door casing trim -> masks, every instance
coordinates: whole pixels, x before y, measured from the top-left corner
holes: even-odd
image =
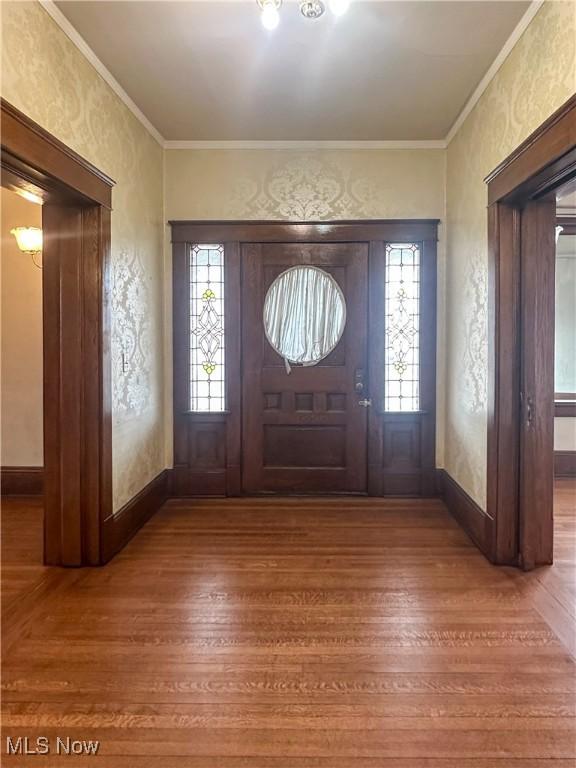
[[[488,305],[489,309],[487,499],[488,525],[484,526],[484,534],[478,545],[491,561],[498,564],[521,565],[526,569],[551,561],[553,532],[551,508],[552,498],[539,499],[541,514],[549,520],[542,528],[537,521],[526,521],[519,499],[520,453],[520,376],[523,346],[520,322],[521,299],[520,290],[520,272],[522,260],[521,223],[525,205],[532,200],[543,199],[564,183],[576,176],[576,95],[571,98],[535,131],[485,179],[488,185],[488,252],[489,264]],[[530,557],[521,547],[520,528],[539,531],[538,538],[529,541]],[[550,359],[549,348],[554,343],[553,332],[546,339],[546,356]],[[533,472],[546,471],[542,465],[525,469]],[[546,298],[543,293],[538,306],[545,306]],[[546,408],[546,403],[537,402],[535,408]],[[549,323],[551,318],[543,317],[542,322]]]
[[[369,244],[369,258],[372,263],[378,242],[420,242],[430,264],[429,285],[431,298],[425,310],[436,316],[436,257],[439,219],[392,220],[297,222],[267,221],[171,221],[173,253],[173,324],[174,468],[170,475],[171,495],[178,497],[195,496],[235,496],[241,494],[241,403],[240,386],[228,389],[228,411],[223,414],[189,413],[187,401],[188,334],[186,272],[187,246],[194,243],[211,242],[224,243],[228,271],[226,289],[228,334],[226,363],[229,381],[241,379],[241,306],[240,283],[241,264],[240,247],[242,243],[314,243],[363,242]],[[421,437],[421,450],[425,451],[422,472],[422,495],[436,496],[435,444],[436,322],[428,323],[428,330],[435,335],[427,362],[433,379],[427,389],[433,409],[428,411]],[[379,496],[386,492],[382,482],[374,479],[376,467],[369,465],[369,495]],[[202,445],[211,444],[212,459],[202,454]],[[400,491],[389,495],[412,495]]]

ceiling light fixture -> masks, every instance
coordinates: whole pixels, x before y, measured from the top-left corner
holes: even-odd
[[[324,3],[320,0],[302,0],[299,5],[301,14],[308,19],[316,19],[321,17],[325,11]]]
[[[278,26],[280,19],[279,11],[282,4],[282,0],[256,0],[261,12],[261,20],[264,27],[269,30],[273,30]],[[302,16],[308,19],[317,19],[324,15],[326,8],[324,0],[299,0],[298,4]],[[339,17],[345,14],[349,7],[351,0],[328,0],[330,10],[334,16]]]
[[[279,16],[279,10],[282,0],[257,0],[259,6],[261,10],[261,17],[262,25],[268,30],[272,31],[278,26],[280,17]]]

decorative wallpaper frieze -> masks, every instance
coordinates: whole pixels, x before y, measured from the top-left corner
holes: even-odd
[[[384,191],[383,180],[373,179],[364,176],[356,178],[352,171],[333,161],[325,159],[317,153],[295,154],[273,165],[262,178],[244,177],[233,184],[229,200],[229,207],[238,217],[253,219],[268,219],[275,218],[302,221],[355,218],[366,218],[371,216],[383,198],[390,197]]]
[[[444,150],[321,150],[304,152],[293,150],[167,150],[166,155],[166,205],[168,218],[283,220],[301,221],[406,217],[421,217],[441,218],[444,210]],[[202,179],[202,184],[191,184],[190,179]]]

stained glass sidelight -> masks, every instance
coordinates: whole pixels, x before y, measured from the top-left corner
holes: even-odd
[[[225,410],[225,345],[224,296],[224,247],[220,244],[197,244],[190,247],[189,264],[190,286],[190,407],[191,411],[217,412]]]
[[[417,244],[407,243],[386,244],[385,313],[385,381],[384,404],[385,411],[418,411],[420,406],[420,342],[420,249]]]

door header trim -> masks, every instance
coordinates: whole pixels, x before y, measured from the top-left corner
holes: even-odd
[[[357,242],[383,241],[394,242],[437,240],[439,219],[390,219],[386,220],[300,222],[284,221],[169,221],[172,231],[172,243],[211,242]]]

